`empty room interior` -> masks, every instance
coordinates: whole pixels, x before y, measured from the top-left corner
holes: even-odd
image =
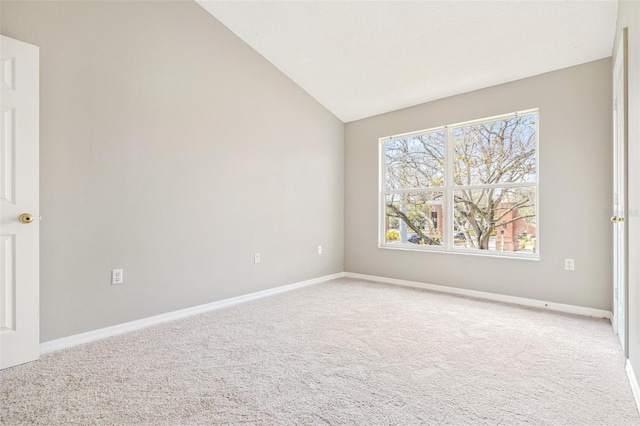
[[[163,425],[249,424],[414,425],[640,425],[640,2],[620,0],[450,1],[1,1],[0,6],[0,215],[0,425],[44,424]]]

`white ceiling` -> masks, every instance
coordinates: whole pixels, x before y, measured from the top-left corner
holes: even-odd
[[[347,122],[413,105],[611,56],[617,13],[617,0],[483,1],[217,1],[196,0],[208,11],[343,121]]]

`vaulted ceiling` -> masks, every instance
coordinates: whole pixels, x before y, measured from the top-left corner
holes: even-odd
[[[618,6],[616,0],[454,1],[217,1],[196,0],[209,12],[343,121],[347,122],[413,105],[611,56]]]

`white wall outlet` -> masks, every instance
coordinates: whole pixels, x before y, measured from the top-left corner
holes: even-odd
[[[110,282],[114,285],[121,284],[123,283],[123,269],[116,269],[112,270],[112,282]]]
[[[260,253],[254,253],[254,264],[257,264],[261,263],[261,257]]]
[[[321,255],[323,253],[323,249],[321,245],[320,245],[317,247],[317,251],[318,255]]]
[[[565,259],[565,270],[570,271],[574,271],[575,269],[575,260],[573,259]]]

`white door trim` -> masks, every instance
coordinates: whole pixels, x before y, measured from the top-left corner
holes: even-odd
[[[640,386],[630,361],[628,358],[626,362],[625,368],[627,375],[632,391],[635,403],[636,403],[636,408],[640,411]]]

